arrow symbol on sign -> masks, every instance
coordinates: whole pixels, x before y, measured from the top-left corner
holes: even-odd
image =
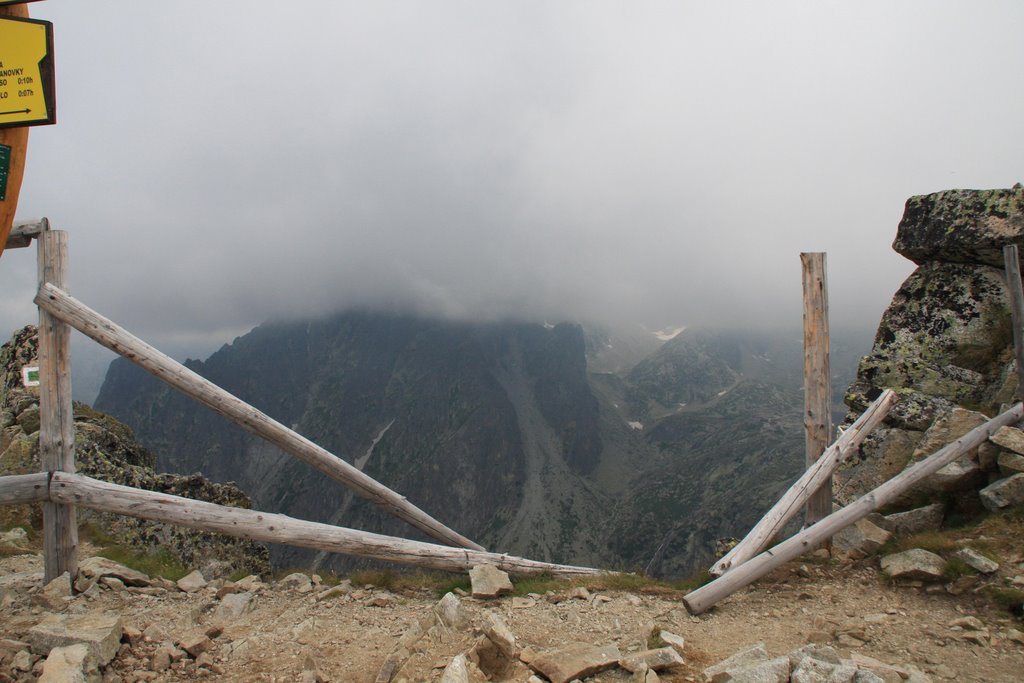
[[[26,114],[32,111],[27,108],[23,110],[19,110],[0,112],[0,116],[1,115]]]

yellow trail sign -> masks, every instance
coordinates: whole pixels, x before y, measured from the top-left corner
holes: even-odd
[[[20,17],[0,17],[0,127],[11,127],[54,123],[56,116],[53,87],[52,23]]]

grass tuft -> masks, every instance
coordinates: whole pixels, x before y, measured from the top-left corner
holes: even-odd
[[[148,554],[141,554],[127,547],[118,545],[112,545],[98,551],[97,555],[114,561],[153,577],[162,577],[169,580],[176,581],[189,573],[190,569],[184,565],[170,552],[163,550]]]

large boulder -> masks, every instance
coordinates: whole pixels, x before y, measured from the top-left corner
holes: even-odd
[[[937,260],[951,262],[982,263],[1002,268],[1003,264],[1002,247],[1007,244],[1024,245],[1024,190],[1019,183],[1010,189],[980,190],[950,190],[912,197],[907,202],[893,247],[897,252],[918,264]]]
[[[1024,245],[1024,188],[1019,184],[1010,189],[984,190],[950,190],[909,199],[893,249],[920,265],[899,288],[881,320],[872,350],[860,363],[856,379],[844,398],[851,409],[847,422],[854,420],[884,389],[893,388],[900,398],[882,426],[864,442],[857,459],[841,467],[834,478],[834,489],[843,503],[870,491],[911,463],[944,445],[985,418],[1012,401],[1018,380],[1014,371],[1012,324],[1003,269],[1002,246],[1013,243]],[[984,482],[984,472],[995,470],[994,446],[987,444],[985,454],[973,453],[934,476],[910,495],[917,500],[929,489],[941,491],[972,489]]]

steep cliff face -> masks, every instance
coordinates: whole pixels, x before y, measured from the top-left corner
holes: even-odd
[[[885,475],[900,471],[912,458],[921,457],[926,432],[933,423],[949,420],[959,408],[993,415],[1012,398],[1017,384],[1013,353],[1013,336],[1001,247],[1007,244],[1024,244],[1024,189],[1019,184],[1010,190],[951,190],[909,199],[893,248],[920,265],[901,287],[883,316],[870,354],[863,359],[845,399],[854,413],[859,412],[886,387],[895,389],[901,399],[885,423],[862,448],[861,463],[845,469],[835,480],[837,496],[846,501],[880,484]],[[980,416],[963,424],[976,423]]]
[[[189,362],[191,368],[400,492],[449,525],[504,550],[530,552],[540,558],[598,561],[608,555],[596,540],[605,515],[601,499],[589,494],[587,476],[600,465],[603,449],[598,402],[588,386],[582,331],[574,325],[472,324],[355,312],[316,322],[264,325],[202,362]],[[394,534],[414,535],[411,529],[376,510],[309,467],[235,427],[121,361],[113,364],[96,405],[128,420],[159,455],[161,466],[178,471],[200,471],[218,480],[236,479],[262,509],[286,511],[294,516]],[[309,552],[280,548],[276,557],[281,564],[310,562]],[[337,558],[315,556],[314,562],[336,563]]]
[[[216,484],[202,477],[156,473],[154,455],[141,445],[127,426],[113,418],[78,402],[73,405],[76,467],[78,472],[104,481],[236,507],[250,508],[249,498],[233,484]],[[265,573],[270,570],[268,548],[254,542],[82,509],[78,513],[79,522],[92,525],[104,534],[142,553],[168,549],[183,565],[207,568],[209,574],[237,570]],[[39,472],[39,400],[37,388],[21,386],[22,368],[36,365],[38,343],[35,327],[29,326],[18,331],[0,350],[0,475]],[[2,506],[0,510],[0,526],[24,525],[38,528],[42,525],[39,506]]]

